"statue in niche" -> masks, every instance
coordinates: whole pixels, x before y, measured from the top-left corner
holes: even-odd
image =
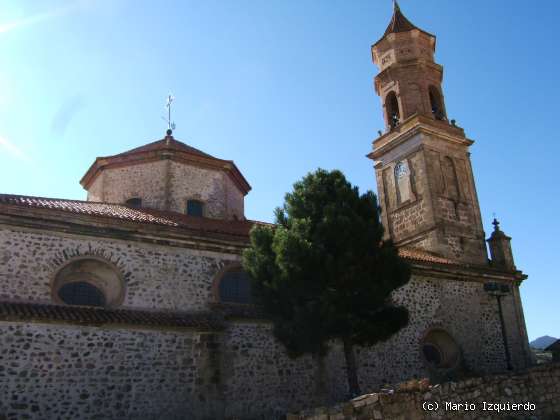
[[[412,195],[410,177],[410,170],[407,160],[399,161],[395,166],[394,172],[395,178],[395,183],[397,191],[397,200],[398,204],[399,204],[412,200]]]

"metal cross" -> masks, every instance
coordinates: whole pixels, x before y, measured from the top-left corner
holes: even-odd
[[[174,130],[175,128],[175,123],[171,121],[171,105],[174,100],[174,96],[170,93],[167,98],[167,101],[165,107],[168,111],[168,115],[167,119],[163,118],[165,119],[168,125],[168,130]]]

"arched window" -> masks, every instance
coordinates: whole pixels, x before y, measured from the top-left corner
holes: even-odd
[[[430,331],[424,338],[421,343],[421,350],[423,358],[430,367],[441,369],[452,369],[456,367],[460,360],[460,349],[458,345],[448,332],[442,329],[438,328]]]
[[[249,304],[252,303],[251,283],[248,274],[240,267],[236,267],[225,272],[219,280],[218,289],[219,298],[220,302],[229,303]]]
[[[385,98],[385,104],[389,127],[393,128],[399,125],[400,121],[400,114],[398,102],[395,92],[391,91]]]
[[[188,200],[187,203],[186,210],[186,214],[190,216],[201,217],[203,216],[203,204],[201,201],[197,200]]]
[[[135,197],[127,200],[126,200],[125,204],[130,207],[135,208],[141,208],[142,206],[142,199],[137,197]]]
[[[52,295],[54,300],[59,303],[74,305],[85,305],[106,307],[114,307],[119,305],[124,299],[124,282],[118,269],[111,263],[97,257],[88,256],[74,259],[69,262],[56,272],[52,284]]]
[[[58,295],[63,302],[70,305],[78,305],[101,306],[101,307],[105,306],[106,302],[105,296],[102,291],[93,285],[87,282],[73,282],[64,284],[58,291]]]
[[[429,93],[431,109],[433,115],[435,119],[440,120],[445,120],[446,118],[441,95],[438,89],[434,86],[429,86]]]

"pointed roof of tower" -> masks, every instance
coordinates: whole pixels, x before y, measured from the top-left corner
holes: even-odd
[[[419,28],[409,21],[403,14],[397,1],[393,0],[393,14],[389,23],[383,35],[374,45],[376,45],[383,39],[388,35],[392,33],[396,33],[407,32],[415,29],[420,31],[431,37],[435,38],[434,35]]]
[[[407,19],[401,11],[397,1],[395,0],[393,2],[393,15],[389,24],[384,33],[384,37],[390,33],[406,32],[415,29],[419,29]]]

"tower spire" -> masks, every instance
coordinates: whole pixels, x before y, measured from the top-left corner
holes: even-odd
[[[393,0],[393,14],[391,20],[384,33],[384,37],[385,36],[391,33],[396,33],[409,31],[415,29],[421,30],[417,27],[406,18],[402,12],[398,3],[397,0]]]

